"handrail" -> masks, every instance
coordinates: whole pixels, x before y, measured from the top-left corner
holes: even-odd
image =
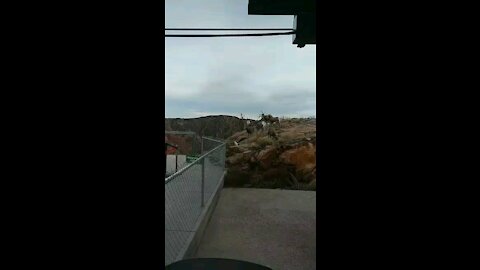
[[[208,137],[202,137],[202,138],[210,140],[216,142],[220,143],[224,143],[226,142],[222,141]]]
[[[165,134],[172,135],[196,135],[196,133],[195,132],[187,131],[165,131]]]

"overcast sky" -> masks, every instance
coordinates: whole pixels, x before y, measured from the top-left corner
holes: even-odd
[[[262,111],[276,116],[297,117],[315,116],[316,98],[316,45],[308,45],[301,49],[292,44],[292,36],[274,37],[224,38],[165,38],[165,114],[167,118],[177,117],[186,118],[222,114],[238,116],[242,113],[245,117],[256,118]],[[248,0],[165,0],[165,28],[223,27],[238,28],[293,28],[293,16],[272,16],[248,15]],[[179,32],[167,32],[171,34]]]

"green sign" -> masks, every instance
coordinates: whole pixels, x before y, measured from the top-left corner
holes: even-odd
[[[186,162],[189,163],[191,163],[195,161],[200,157],[196,156],[187,156],[186,158]]]

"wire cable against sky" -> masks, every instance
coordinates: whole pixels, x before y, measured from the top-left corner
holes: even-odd
[[[287,32],[273,33],[274,32],[268,33],[263,33],[235,34],[206,34],[192,35],[186,34],[188,35],[176,34],[165,34],[165,37],[252,37],[273,36],[278,36],[291,35],[295,34],[295,31],[289,31],[291,32]]]
[[[165,28],[165,31],[292,31],[295,29],[287,28]]]
[[[243,32],[252,31],[289,31],[287,32],[280,32],[258,33],[253,33],[231,34],[165,34],[165,37],[253,37],[272,36],[276,36],[291,35],[295,34],[294,29],[288,28],[165,28],[165,31],[245,31]]]

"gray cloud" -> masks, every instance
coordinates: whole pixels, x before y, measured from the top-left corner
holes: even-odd
[[[201,90],[187,98],[171,98],[167,100],[167,108],[181,112],[187,117],[192,117],[196,116],[200,113],[217,114],[243,115],[254,117],[261,112],[269,113],[282,116],[310,116],[315,115],[315,91],[306,89],[272,85],[262,88],[251,88],[246,77],[227,77],[219,76],[223,79],[209,81]],[[257,93],[264,93],[263,97]]]
[[[195,117],[208,114],[217,114],[244,115],[256,117],[261,111],[282,116],[315,116],[315,87],[315,47],[297,48],[292,44],[291,37],[270,37],[268,38],[224,39],[166,39],[165,58],[165,87],[166,109],[165,113],[167,117]],[[166,0],[166,27],[291,27],[293,16],[247,16],[247,1],[201,0]],[[196,12],[184,12],[186,7]]]

